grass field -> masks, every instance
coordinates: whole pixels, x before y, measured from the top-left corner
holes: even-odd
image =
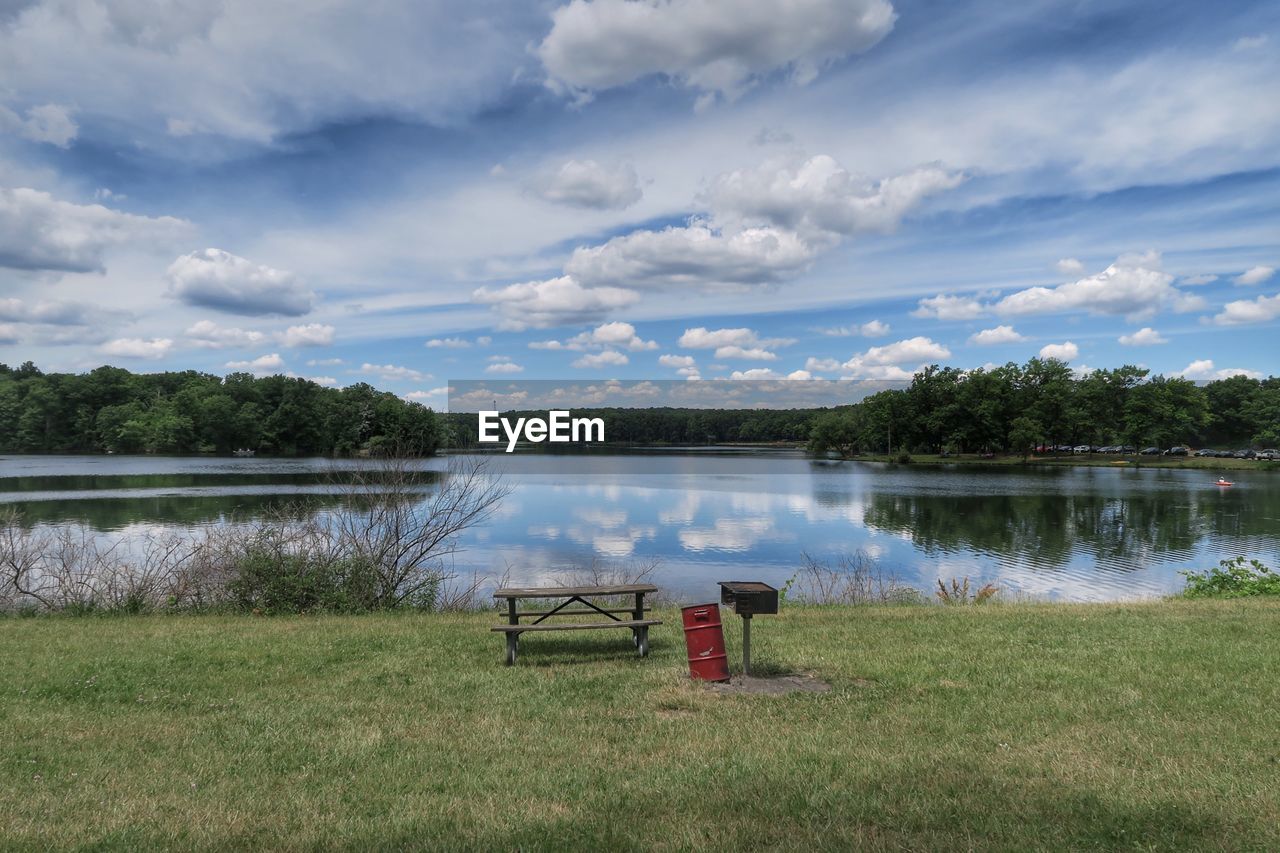
[[[712,695],[687,682],[677,613],[654,631],[652,657],[637,660],[623,631],[529,636],[517,667],[504,668],[493,614],[273,618],[201,616],[0,618],[0,848],[160,848],[737,849],[763,846],[832,849],[1280,849],[1280,603],[1255,600],[1094,605],[1015,604],[984,607],[794,607],[755,621],[755,657],[764,668],[813,672],[833,684],[832,692],[780,697]]]

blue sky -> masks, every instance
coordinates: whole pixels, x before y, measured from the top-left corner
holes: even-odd
[[[0,9],[0,361],[77,371],[112,362],[132,369],[285,372],[339,385],[363,380],[439,406],[450,378],[901,377],[932,361],[968,368],[1050,354],[1083,369],[1133,363],[1198,379],[1276,373],[1280,310],[1280,8],[1273,3],[913,2],[906,0],[577,0],[567,2],[298,3],[19,0]]]

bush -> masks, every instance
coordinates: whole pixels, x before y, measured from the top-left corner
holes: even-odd
[[[317,612],[366,612],[379,608],[379,575],[370,562],[354,559],[329,560],[307,553],[281,553],[272,549],[257,547],[247,550],[233,570],[234,574],[227,587],[232,600],[239,608],[271,614]]]
[[[1181,596],[1188,598],[1233,598],[1263,595],[1280,595],[1280,576],[1258,560],[1247,560],[1243,556],[1230,560],[1222,560],[1219,566],[1204,572],[1181,572],[1188,580]]]
[[[913,462],[913,459],[909,452],[904,451],[897,454],[896,461],[901,464],[909,464]]]

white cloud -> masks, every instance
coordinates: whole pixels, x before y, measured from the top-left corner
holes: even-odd
[[[402,395],[406,399],[413,401],[420,401],[430,399],[439,399],[448,394],[448,386],[439,387],[427,390],[415,390]]]
[[[496,374],[510,374],[523,372],[523,366],[508,360],[500,360],[489,364],[485,369],[485,373]]]
[[[822,335],[834,337],[854,337],[859,336],[871,338],[886,336],[891,330],[890,325],[877,319],[874,319],[862,324],[855,324],[848,326],[820,328],[816,330]]]
[[[772,361],[777,359],[777,355],[773,352],[760,347],[745,348],[737,345],[721,346],[715,350],[714,357],[718,359],[732,359],[766,361]]]
[[[1135,332],[1121,335],[1117,340],[1121,345],[1130,346],[1147,346],[1164,344],[1169,341],[1157,331],[1150,327],[1145,327]]]
[[[423,345],[428,348],[467,348],[473,345],[471,342],[461,338],[451,337],[449,338],[435,338],[427,340]]]
[[[201,320],[189,327],[185,333],[191,344],[198,347],[211,349],[256,346],[264,342],[268,337],[262,332],[242,329],[221,327],[209,320]]]
[[[301,284],[293,273],[254,263],[246,259],[218,249],[210,248],[181,256],[170,265],[167,272],[171,294],[186,304],[247,316],[275,315],[297,316],[311,312],[315,296]]]
[[[574,0],[552,12],[553,26],[537,49],[552,88],[580,93],[620,86],[657,73],[703,93],[704,99],[718,95],[734,98],[763,74],[785,69],[796,82],[808,82],[826,63],[870,48],[891,31],[896,16],[888,0],[667,0],[663,2],[629,2],[625,0]]]
[[[337,366],[345,363],[344,359],[338,358],[328,358],[324,359],[311,359],[306,362],[307,366],[315,367],[318,366]]]
[[[1179,375],[1186,379],[1201,380],[1218,380],[1230,378],[1234,376],[1241,375],[1254,379],[1261,379],[1263,374],[1259,371],[1239,368],[1215,369],[1215,362],[1211,359],[1193,360]]]
[[[25,119],[0,103],[0,131],[12,132],[31,141],[47,143],[66,149],[78,134],[78,126],[71,116],[71,112],[67,107],[55,104],[46,104],[28,108]]]
[[[232,370],[241,371],[248,371],[258,374],[268,373],[283,370],[285,363],[282,357],[277,353],[270,353],[251,360],[231,361],[226,363],[225,367]]]
[[[171,217],[152,218],[124,213],[96,204],[80,205],[58,200],[48,193],[28,188],[0,189],[0,267],[25,270],[44,270],[64,272],[100,272],[104,270],[104,255],[109,248],[126,244],[168,244],[189,232],[190,224]]]
[[[495,289],[483,287],[473,292],[473,299],[477,302],[493,306],[501,318],[500,328],[515,330],[597,321],[609,312],[634,305],[640,298],[636,291],[615,287],[584,287],[570,276],[562,276],[551,280],[526,282]]]
[[[391,364],[382,365],[370,363],[362,363],[360,372],[376,376],[385,381],[421,381],[430,377],[429,375],[412,368]]]
[[[629,360],[626,355],[615,350],[607,349],[601,352],[586,354],[572,362],[572,366],[576,368],[597,368],[607,366],[618,366],[627,364]]]
[[[1257,285],[1269,280],[1274,274],[1275,270],[1272,266],[1256,265],[1235,278],[1236,285],[1249,286]]]
[[[1222,311],[1213,318],[1214,323],[1221,325],[1236,325],[1267,322],[1280,316],[1280,293],[1273,296],[1259,296],[1252,300],[1238,300],[1226,303]]]
[[[305,325],[289,326],[279,337],[280,342],[287,347],[299,347],[328,346],[333,343],[335,331],[334,326],[315,323]]]
[[[1010,294],[995,304],[994,309],[998,314],[1009,316],[1085,311],[1095,314],[1122,315],[1135,319],[1152,315],[1162,308],[1180,312],[1198,310],[1206,304],[1202,298],[1184,293],[1172,285],[1173,276],[1160,270],[1159,253],[1149,252],[1144,254],[1122,256],[1101,273],[1054,287],[1035,286]]]
[[[818,252],[793,232],[768,226],[732,231],[717,229],[705,222],[695,222],[687,226],[670,227],[657,231],[641,230],[613,238],[600,246],[576,248],[565,266],[565,272],[575,280],[589,286],[608,285],[647,289],[695,288],[701,290],[730,290],[779,282],[806,269]]]
[[[806,361],[805,365],[805,369],[809,371],[828,372],[834,372],[841,369],[842,364],[838,359],[809,357]]]
[[[958,186],[964,179],[963,175],[935,167],[922,168],[874,182],[854,176],[829,155],[817,155],[801,162],[769,162],[757,168],[732,171],[717,177],[704,197],[720,223],[768,224],[797,233],[810,243],[866,232],[889,232],[926,197]]]
[[[1213,274],[1197,274],[1180,278],[1180,283],[1185,286],[1198,286],[1208,284],[1218,280],[1218,276]]]
[[[1048,344],[1041,348],[1038,355],[1042,359],[1054,359],[1065,362],[1070,362],[1079,356],[1079,349],[1077,345],[1070,341],[1059,344]]]
[[[173,347],[174,343],[173,339],[163,338],[141,339],[137,338],[120,338],[108,342],[102,345],[100,350],[103,354],[120,357],[148,359],[160,359],[169,354]]]
[[[657,341],[646,341],[641,338],[632,324],[619,321],[614,321],[601,325],[590,331],[581,333],[563,342],[557,340],[535,341],[528,344],[531,349],[580,351],[601,349],[607,347],[617,347],[635,351],[653,350],[658,348]]]
[[[595,161],[589,160],[571,160],[563,164],[555,172],[541,176],[532,183],[531,190],[545,201],[576,207],[601,210],[618,210],[626,208],[640,200],[642,194],[635,169],[629,163],[606,167]]]
[[[982,330],[970,336],[969,342],[976,345],[995,345],[1022,342],[1027,340],[1026,336],[1019,333],[1010,325],[1000,325],[993,328]]]
[[[679,346],[691,349],[719,349],[729,347],[736,347],[746,349],[758,347],[771,347],[788,346],[796,342],[793,338],[760,338],[756,331],[745,327],[710,330],[704,327],[685,329],[678,341]]]
[[[986,310],[978,300],[972,297],[943,295],[941,294],[934,297],[920,299],[917,308],[910,313],[912,317],[944,320],[967,320],[982,316]]]
[[[1081,275],[1084,271],[1084,265],[1080,260],[1073,258],[1065,258],[1058,260],[1055,264],[1055,269],[1060,273],[1064,275]]]
[[[310,381],[319,385],[327,387],[333,386],[337,384],[337,378],[326,376],[310,376],[312,377],[305,377]]]
[[[913,372],[903,369],[901,365],[921,365],[949,358],[952,354],[947,347],[921,335],[879,347],[872,347],[863,353],[857,354],[839,366],[842,375],[853,378],[876,379],[910,379]],[[811,359],[806,365],[806,369],[829,370],[828,361]]]
[[[86,303],[61,300],[42,300],[30,302],[15,298],[0,299],[0,320],[24,323],[66,326],[88,325],[99,322],[104,314],[113,313],[100,307]]]
[[[696,367],[696,361],[694,357],[686,355],[666,354],[659,356],[658,362],[661,366],[673,368],[682,368],[687,369]]]

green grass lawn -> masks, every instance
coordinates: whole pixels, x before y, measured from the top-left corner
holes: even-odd
[[[270,618],[205,616],[0,618],[0,848],[212,848],[737,849],[760,846],[837,849],[1280,849],[1280,602],[1255,600],[1094,605],[1021,604],[974,607],[785,608],[782,615],[756,619],[754,653],[761,667],[812,672],[833,684],[832,692],[781,697],[712,695],[687,682],[678,614],[663,611],[650,658],[639,661],[623,631],[526,635],[517,667],[504,668],[494,614]]]

